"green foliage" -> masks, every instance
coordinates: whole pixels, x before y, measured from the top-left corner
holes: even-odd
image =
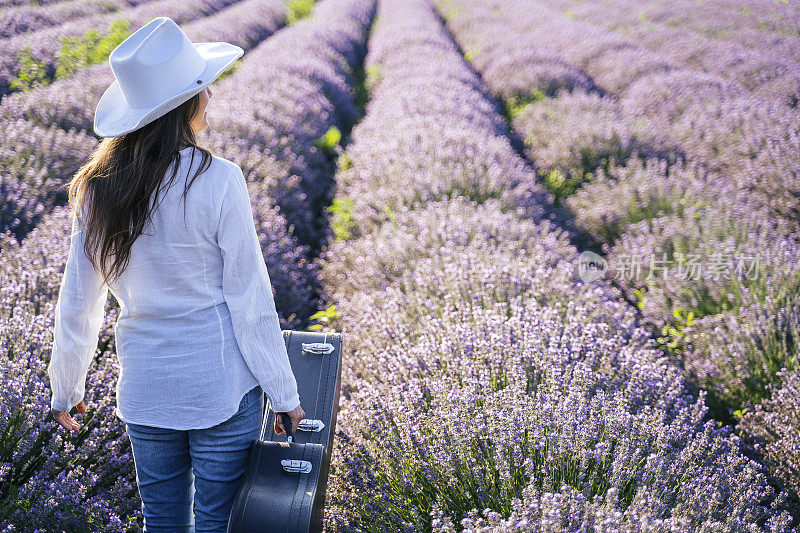
[[[668,349],[672,353],[680,354],[683,350],[685,336],[685,328],[692,326],[694,322],[694,311],[685,311],[682,307],[677,307],[672,311],[673,320],[662,327],[661,336],[657,338],[657,343],[660,347]]]
[[[475,48],[467,48],[464,52],[464,59],[469,62],[473,61],[476,56],[480,51],[479,49]]]
[[[242,63],[241,58],[236,61],[227,69],[220,74],[215,80],[220,80],[235,73],[241,66],[243,62]]]
[[[459,10],[455,8],[453,8],[442,13],[443,19],[447,20],[455,18],[458,14]]]
[[[634,293],[636,298],[636,305],[639,310],[643,309],[644,303],[644,299],[647,289],[648,288],[644,287],[640,289],[634,289]]]
[[[537,88],[531,91],[521,94],[515,94],[505,99],[504,108],[505,106],[504,112],[508,119],[512,119],[522,113],[526,106],[532,103],[537,102],[546,98],[545,92]]]
[[[352,238],[352,232],[355,227],[355,221],[352,212],[353,202],[351,198],[334,198],[332,204],[326,209],[333,215],[332,225],[335,240],[340,241]]]
[[[43,86],[48,85],[51,81],[48,74],[48,67],[45,61],[36,61],[32,56],[30,45],[19,51],[18,58],[21,66],[18,76],[12,80],[9,86],[13,90],[26,91],[31,89],[36,86]]]
[[[359,63],[353,70],[354,83],[353,88],[355,96],[355,104],[360,113],[361,116],[365,115],[367,103],[369,100],[369,95],[366,83],[366,73],[362,63]]]
[[[337,166],[340,171],[345,171],[350,169],[353,165],[352,159],[347,152],[343,152],[337,159]]]
[[[382,78],[382,70],[380,64],[373,64],[367,66],[365,70],[366,76],[365,81],[365,85],[368,92],[372,92],[374,89],[380,82]]]
[[[609,175],[612,167],[617,165],[625,161],[634,155],[632,150],[628,147],[624,147],[619,135],[615,132],[610,138],[602,144],[586,145],[580,147],[580,160],[570,168],[570,172],[573,177],[578,176],[582,176],[586,180],[590,179],[592,175],[600,169],[604,171],[605,175]]]
[[[122,6],[113,0],[102,0],[98,2],[98,6],[102,11],[107,13],[120,11],[123,9]]]
[[[54,79],[58,80],[72,76],[76,71],[90,65],[101,63],[107,60],[112,50],[131,34],[129,21],[121,19],[111,22],[107,34],[102,34],[96,29],[90,29],[83,36],[67,37],[61,37],[61,46],[56,55],[56,70]]]
[[[605,26],[608,31],[614,31],[625,37],[631,37],[633,33],[633,26],[630,24],[622,24],[616,27],[610,23]]]
[[[439,4],[439,10],[444,20],[448,20],[458,15],[459,9],[455,7],[450,6],[452,0],[442,0]]]
[[[385,205],[384,208],[384,213],[386,216],[387,220],[391,221],[395,220],[396,216],[395,212],[389,205]]]
[[[585,142],[573,148],[571,153],[552,163],[552,167],[538,171],[540,175],[555,197],[556,205],[561,205],[565,199],[575,193],[583,184],[592,179],[594,175],[602,169],[605,175],[611,174],[611,169],[630,158],[633,154],[632,148],[624,146],[618,134],[614,133],[610,138],[601,141]],[[548,140],[538,139],[536,135],[530,135],[525,140],[525,147],[539,146]],[[643,206],[641,216],[648,216],[651,206]],[[672,197],[663,202],[669,208]],[[660,207],[655,205],[651,208],[657,211]],[[638,213],[632,213],[631,217],[635,217]]]
[[[317,321],[319,323],[308,326],[308,329],[315,331],[323,329],[327,325],[329,325],[338,318],[338,311],[337,313],[334,303],[325,309],[317,312],[311,315],[310,319]]]
[[[290,0],[286,3],[287,11],[287,24],[291,25],[307,17],[311,16],[315,0]]]
[[[796,296],[798,288],[795,286],[790,294],[776,298],[772,308],[767,311],[760,328],[747,324],[749,331],[744,334],[739,334],[738,345],[741,350],[736,352],[741,355],[740,365],[748,370],[740,387],[727,387],[724,402],[731,409],[743,410],[750,404],[755,405],[759,404],[771,396],[771,388],[779,383],[777,373],[783,369],[793,373],[800,368],[800,325],[792,314],[781,316],[781,310],[789,308]],[[728,383],[734,382],[735,369],[725,367],[722,373]]]
[[[606,221],[597,229],[604,243],[614,243],[623,235],[629,226],[645,220],[651,223],[655,218],[675,213],[682,217],[689,202],[683,197],[677,199],[666,196],[657,196],[653,195],[644,201],[636,197],[630,198],[623,217]],[[699,200],[696,204],[702,204]]]
[[[379,27],[381,23],[380,17],[376,14],[376,15],[373,19],[372,23],[370,26],[368,33],[368,37],[372,38],[372,36]]]
[[[583,179],[576,178],[569,175],[557,168],[552,168],[548,170],[539,170],[538,172],[546,188],[552,192],[554,196],[554,203],[559,207],[563,200],[575,192],[585,179],[591,178],[591,173],[582,177]]]
[[[331,152],[335,150],[342,138],[341,131],[335,125],[331,125],[327,131],[319,138],[312,143],[319,148],[327,152]]]

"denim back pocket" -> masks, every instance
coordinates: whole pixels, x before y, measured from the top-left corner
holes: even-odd
[[[261,389],[258,385],[243,395],[239,407],[239,411],[243,411],[249,407],[257,400],[260,393],[261,393]]]

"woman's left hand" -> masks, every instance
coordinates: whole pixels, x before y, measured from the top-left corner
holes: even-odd
[[[81,426],[73,419],[67,411],[59,411],[51,409],[52,416],[59,424],[68,430],[73,431],[80,429]],[[86,413],[86,407],[83,400],[75,406],[80,413]]]

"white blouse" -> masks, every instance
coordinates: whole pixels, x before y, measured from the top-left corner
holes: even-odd
[[[195,179],[183,202],[182,195],[187,177],[193,176],[201,161],[201,153],[190,146],[182,150],[179,172],[153,212],[152,222],[133,244],[128,265],[119,278],[106,285],[83,251],[82,222],[74,214],[69,254],[56,306],[53,347],[48,370],[52,391],[51,408],[67,412],[84,398],[87,371],[96,349],[109,289],[121,306],[115,329],[116,351],[121,366],[116,389],[116,414],[123,422],[177,429],[204,429],[225,421],[237,412],[242,396],[258,384],[269,396],[274,412],[289,412],[300,404],[296,381],[290,365],[275,306],[270,280],[257,236],[247,187],[241,168],[229,160],[213,155],[210,167]]]

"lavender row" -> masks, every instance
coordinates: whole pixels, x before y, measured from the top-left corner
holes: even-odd
[[[777,466],[779,476],[786,481],[795,493],[800,494],[800,474],[800,465],[798,461],[800,457],[800,398],[800,373],[796,370],[781,377],[781,385],[771,395],[770,399],[757,406],[752,410],[744,413],[739,427],[757,439],[757,450]],[[796,301],[793,305],[793,314],[795,333],[794,339],[797,339],[798,305]]]
[[[623,116],[613,97],[598,95],[589,78],[563,60],[560,69],[547,68],[561,59],[538,46],[535,41],[506,27],[499,33],[490,8],[443,1],[450,15],[447,22],[474,56],[473,62],[492,87],[507,103],[531,94],[540,95],[512,117],[512,124],[527,138],[526,155],[545,169],[545,176],[563,175],[574,184],[565,203],[575,215],[577,226],[604,245],[614,270],[629,269],[621,284],[639,297],[639,305],[647,317],[693,347],[684,353],[687,368],[711,394],[710,403],[732,411],[757,405],[777,381],[777,372],[786,364],[791,370],[796,364],[792,339],[797,336],[791,318],[796,313],[779,295],[797,295],[796,272],[800,251],[794,239],[783,237],[792,231],[788,226],[775,225],[767,212],[754,205],[747,191],[736,190],[727,180],[692,161],[669,164],[667,160],[651,159],[650,147],[658,146],[657,135]],[[648,258],[662,259],[662,253],[672,259],[679,253],[698,253],[704,258],[724,257],[737,256],[762,259],[760,277],[741,280],[707,275],[679,279],[657,276],[644,282],[641,270],[647,275]],[[599,160],[616,156],[622,164],[601,165]],[[759,317],[757,331],[746,327]],[[721,316],[728,327],[720,331]],[[584,185],[584,172],[592,178]],[[786,482],[796,487],[797,479]]]
[[[773,494],[755,465],[739,453],[737,440],[703,419],[705,407],[686,393],[681,372],[652,347],[634,312],[603,284],[589,286],[574,279],[575,251],[564,234],[517,196],[519,168],[530,178],[536,178],[514,151],[495,103],[462,58],[427,2],[381,1],[366,63],[371,97],[364,120],[356,126],[337,180],[340,226],[351,230],[329,247],[322,259],[324,283],[336,305],[342,330],[349,334],[350,356],[342,372],[345,383],[331,491],[330,526],[335,530],[401,530],[462,524],[481,509],[500,511],[521,529],[591,530],[602,519],[606,528],[640,527],[645,530],[719,528],[769,521],[774,530],[785,529],[788,517],[763,507]],[[521,518],[538,510],[527,494],[553,500],[575,495],[574,509],[561,508],[554,524],[551,511],[523,523]],[[409,194],[408,173],[435,190],[426,194]],[[494,172],[510,175],[512,195],[495,189]],[[548,199],[536,186],[530,199]],[[666,442],[691,451],[681,454]]]
[[[800,292],[797,279],[800,250],[797,241],[797,195],[800,190],[797,154],[797,109],[784,112],[753,97],[717,101],[713,92],[703,105],[690,105],[673,128],[694,144],[692,152],[714,164],[745,195],[729,195],[723,187],[710,190],[700,202],[696,196],[683,212],[673,212],[650,221],[635,222],[625,230],[625,235],[608,250],[610,263],[624,266],[632,257],[668,257],[673,266],[681,253],[697,254],[705,264],[702,274],[679,279],[672,275],[642,283],[642,278],[624,281],[630,290],[639,290],[640,305],[649,316],[658,318],[683,351],[686,367],[709,392],[717,413],[737,422],[751,444],[763,439],[765,444],[758,447],[774,475],[799,499],[800,471],[793,467],[800,459],[800,436],[789,431],[766,433],[756,424],[759,420],[789,417],[792,411],[780,412],[785,403],[768,401],[772,391],[782,388],[783,374],[797,372],[797,297]],[[601,209],[603,205],[620,204],[618,179],[600,180],[575,197],[575,202]],[[633,173],[640,175],[632,189],[639,192],[652,190],[651,173]],[[754,409],[768,412],[764,418],[741,417]],[[644,88],[646,81],[637,81],[642,101],[649,90]],[[659,182],[670,181],[674,176],[663,175]],[[664,117],[656,117],[656,124],[666,124]],[[743,262],[744,276],[735,273]],[[729,133],[743,131],[741,137]],[[649,80],[654,85],[664,80]],[[614,196],[615,200],[597,200]]]
[[[634,268],[621,281],[628,291],[637,294],[638,304],[646,315],[660,322],[665,339],[683,358],[685,367],[698,383],[709,392],[709,402],[717,417],[736,424],[751,446],[766,435],[741,417],[770,398],[772,391],[781,388],[784,374],[798,372],[797,349],[800,289],[797,264],[800,259],[800,246],[795,238],[775,235],[752,208],[712,196],[697,206],[689,204],[683,211],[631,224],[608,251],[607,258],[617,271],[629,268],[633,259],[643,258],[643,273]],[[791,433],[780,437],[776,432],[766,441],[787,440],[793,444],[783,446],[785,453],[761,455],[773,475],[793,493],[795,507],[800,498],[796,489],[800,480],[800,471],[788,467],[800,460],[800,433]],[[584,202],[590,197],[598,208],[607,202],[597,202],[598,195],[604,198],[618,193],[613,179],[603,191],[587,190]],[[777,417],[792,416],[790,412],[772,414]],[[781,403],[768,403],[772,408],[780,408]],[[647,173],[639,173],[640,179],[647,180]],[[650,269],[657,273],[648,279]]]
[[[683,112],[686,101],[675,101],[682,93],[659,87],[660,75],[644,76],[635,83],[642,93],[657,87],[662,96],[653,105],[664,113],[659,116],[642,103],[624,94],[620,104],[559,54],[548,50],[522,33],[516,33],[504,23],[511,19],[496,18],[497,8],[488,5],[481,8],[470,6],[447,21],[467,44],[467,54],[475,55],[474,62],[506,102],[537,100],[518,111],[513,124],[526,135],[528,155],[535,161],[543,160],[544,171],[555,174],[551,181],[568,182],[564,188],[569,195],[597,167],[610,168],[612,156],[624,164],[629,156],[644,158],[652,156],[674,159],[690,155],[704,166],[711,159],[726,172],[699,173],[713,196],[720,195],[733,203],[762,206],[770,209],[766,213],[755,207],[747,207],[752,221],[775,226],[777,234],[791,234],[796,226],[796,202],[792,201],[795,176],[791,169],[794,152],[781,144],[796,142],[789,126],[793,113],[789,112],[770,122],[764,111],[766,107],[751,107],[761,116],[745,125],[755,139],[737,146],[727,139],[727,147],[715,142],[714,135],[724,136],[726,124],[715,126],[700,108],[700,101],[709,105],[720,92],[704,93],[702,85],[689,89],[689,96],[698,104]],[[783,133],[767,139],[755,125],[769,123],[784,127]],[[552,25],[565,22],[557,13],[549,11],[557,19],[550,23],[542,18],[537,26],[550,36]],[[606,219],[598,208],[597,232],[614,233],[613,220],[603,228]],[[726,108],[740,111],[751,101],[737,100]],[[675,143],[674,139],[689,133],[698,143]],[[620,61],[621,65],[609,63],[608,71],[625,69],[631,62]],[[598,201],[588,194],[579,203],[584,206]],[[680,112],[680,119],[691,124],[673,124],[672,115]],[[736,173],[736,159],[751,172]],[[654,60],[646,55],[639,59],[639,64],[652,64]],[[754,144],[769,140],[769,145],[759,152]],[[733,112],[722,116],[730,122],[740,118]],[[492,25],[503,25],[504,32],[491,32]],[[588,40],[581,55],[591,57]],[[524,19],[523,13],[516,9],[515,20]],[[561,87],[572,92],[555,94]],[[724,158],[732,152],[741,158]],[[665,130],[679,135],[662,136]],[[595,30],[595,42],[603,42]],[[658,209],[670,198],[662,198]],[[563,31],[569,33],[575,28],[565,27]],[[592,190],[593,194],[602,191],[601,187]],[[553,64],[561,66],[556,69],[547,67]],[[781,178],[790,183],[776,183]],[[726,181],[734,183],[733,191]],[[618,206],[627,209],[623,201]],[[758,154],[755,158],[744,154]]]
[[[800,64],[799,36],[797,29],[800,18],[796,5],[780,2],[767,3],[756,1],[742,2],[738,1],[697,3],[690,0],[678,0],[667,5],[657,2],[648,1],[630,4],[624,1],[617,0],[603,4],[603,9],[617,9],[621,5],[626,5],[640,20],[688,30],[720,42],[740,45],[749,50],[757,50],[783,57]],[[573,16],[582,16],[594,11],[593,4],[580,4],[573,2],[564,13]],[[609,29],[617,29],[617,24],[608,24]],[[623,31],[627,30],[627,25],[618,28]]]
[[[463,48],[464,53],[495,95],[505,104],[506,112],[515,131],[520,135],[526,157],[536,167],[541,178],[561,203],[568,198],[599,168],[607,169],[616,162],[624,162],[632,158],[659,158],[674,163],[685,156],[679,147],[671,144],[658,132],[624,114],[616,98],[598,88],[590,77],[560,56],[541,44],[537,36],[516,30],[497,17],[489,4],[447,0],[437,4],[450,30]]]
[[[764,224],[772,223],[777,233],[789,233],[792,226],[786,220],[769,221],[770,215],[757,207],[749,191],[736,188],[727,177],[708,171],[702,161],[688,157],[681,146],[673,143],[649,122],[627,112],[614,95],[602,91],[593,80],[558,54],[541,45],[537,37],[514,30],[497,17],[495,7],[450,0],[438,4],[447,17],[448,26],[460,41],[471,61],[495,94],[506,104],[514,129],[524,137],[524,150],[527,157],[537,167],[545,182],[571,210],[580,228],[597,242],[611,244],[624,232],[626,225],[717,202],[717,196],[750,212],[750,218]]]
[[[119,306],[112,296],[106,304],[106,316],[100,331],[98,348],[88,372],[85,402],[89,410],[79,417],[84,427],[79,433],[67,435],[49,416],[49,388],[46,367],[52,346],[54,308],[68,249],[63,243],[68,242],[71,213],[68,206],[57,207],[20,245],[7,234],[4,238],[0,267],[4,281],[0,298],[0,346],[6,355],[0,359],[5,386],[0,414],[0,429],[11,438],[0,445],[0,483],[6,504],[0,512],[0,531],[56,530],[69,529],[111,532],[125,531],[136,523],[141,530],[141,504],[135,482],[135,470],[124,426],[114,413],[115,387],[119,373],[114,341],[114,332]],[[297,312],[292,306],[307,308],[308,286],[313,269],[305,266],[306,251],[287,234],[285,220],[267,204],[251,194],[258,234],[273,284],[277,290],[276,301],[282,327],[297,327]],[[48,459],[31,463],[28,459],[40,456]],[[62,457],[71,457],[66,466]]]
[[[800,63],[776,55],[773,47],[765,46],[759,49],[749,49],[741,45],[705,37],[686,28],[659,24],[641,16],[642,11],[635,10],[632,2],[617,1],[608,6],[588,5],[588,10],[579,5],[577,11],[573,8],[574,2],[570,0],[550,0],[547,4],[564,9],[568,9],[582,20],[592,24],[612,28],[629,39],[679,64],[734,81],[760,97],[775,99],[792,107],[796,106],[800,98]]]
[[[663,325],[677,328],[673,335],[679,337],[690,348],[685,355],[687,365],[731,411],[746,408],[764,398],[768,384],[777,379],[776,371],[787,365],[789,369],[797,367],[796,350],[792,342],[776,346],[772,353],[764,346],[759,347],[758,336],[792,339],[791,323],[781,323],[779,316],[787,311],[785,297],[799,294],[797,263],[800,258],[800,246],[795,238],[775,235],[760,220],[757,212],[741,204],[713,203],[698,206],[690,205],[683,211],[628,225],[624,233],[608,250],[608,261],[619,270],[630,266],[633,261],[644,258],[644,273],[637,268],[620,280],[631,292],[639,291],[639,305],[647,316]],[[716,335],[714,324],[721,316],[735,316],[740,324],[722,336]],[[753,330],[746,310],[755,305],[769,328],[761,332]],[[738,350],[740,342],[754,342],[746,354]],[[602,194],[614,194],[612,186]],[[683,262],[683,273],[677,270]]]
[[[57,530],[73,528],[100,532],[128,531],[140,514],[133,458],[124,428],[114,413],[114,385],[119,371],[114,350],[113,328],[119,309],[114,299],[108,301],[96,353],[87,377],[86,413],[80,433],[67,435],[48,415],[50,391],[46,370],[51,349],[55,302],[68,250],[63,243],[68,242],[71,213],[68,207],[59,207],[41,224],[21,246],[7,234],[0,236],[4,252],[0,256],[0,270],[3,274],[2,310],[0,314],[0,370],[4,378],[0,416],[0,429],[9,437],[0,446],[0,494],[5,504],[0,512],[1,532]],[[9,308],[16,296],[25,291],[33,293],[35,297]]]
[[[342,6],[335,3],[323,3],[316,7],[314,17],[298,22],[252,51],[253,58],[232,77],[219,82],[226,95],[208,112],[212,124],[207,137],[208,145],[241,165],[248,180],[261,183],[265,197],[270,197],[279,208],[299,242],[316,247],[325,229],[325,219],[319,215],[324,205],[328,205],[339,135],[350,128],[358,113],[355,103],[355,70],[366,52],[367,28],[374,9],[374,0],[350,0],[344,13],[336,11]]]
[[[30,0],[0,0],[0,4],[4,9],[10,7],[18,6],[22,6],[30,3]],[[39,5],[50,5],[60,3],[65,0],[39,0]]]
[[[47,128],[36,126],[25,120],[19,119],[1,123],[0,164],[3,169],[0,180],[0,231],[10,230],[19,239],[24,237],[54,205],[64,205],[67,199],[66,182],[90,155],[97,144],[95,138],[75,130],[64,131],[55,126]]]
[[[525,154],[540,170],[547,183],[572,210],[581,228],[601,243],[612,244],[625,230],[625,226],[643,221],[648,225],[653,218],[674,214],[683,218],[683,212],[692,208],[723,209],[717,198],[725,198],[729,216],[740,217],[745,212],[754,229],[772,227],[772,237],[790,233],[793,227],[788,219],[771,220],[773,214],[758,207],[751,191],[744,187],[735,187],[726,176],[707,171],[695,157],[685,162],[686,154],[680,145],[670,144],[653,125],[637,114],[632,115],[611,95],[603,93],[590,78],[557,54],[538,44],[539,39],[508,27],[489,4],[471,4],[450,0],[439,5],[449,15],[447,23],[464,45],[467,53],[492,89],[512,110],[512,125],[525,137]],[[740,242],[748,242],[748,232],[740,225]],[[656,306],[668,317],[672,311]],[[650,205],[642,205],[645,197]]]
[[[114,21],[125,21],[133,27],[140,27],[153,18],[159,16],[168,16],[180,24],[195,20],[203,16],[208,16],[234,3],[239,0],[190,0],[178,3],[168,0],[158,0],[137,7],[98,16],[91,15],[56,26],[31,33],[0,40],[0,95],[5,95],[11,91],[11,84],[18,76],[23,65],[20,59],[22,51],[29,48],[31,59],[47,67],[47,77],[52,80],[55,74],[57,56],[63,38],[83,36],[89,30],[104,32]]]
[[[96,102],[114,78],[109,64],[104,62],[73,77],[32,91],[8,96],[0,104],[0,115],[7,117],[0,125],[0,150],[4,171],[0,179],[0,189],[3,199],[0,203],[0,231],[11,230],[19,240],[23,238],[53,206],[66,203],[66,182],[98,144],[92,129],[94,108],[85,102]],[[189,24],[184,30],[195,41],[226,41],[240,46],[247,52],[285,24],[286,10],[283,0],[245,0],[208,17]]]
[[[94,107],[86,102],[97,102],[105,89],[114,81],[114,76],[108,61],[79,70],[71,77],[43,86],[38,86],[29,91],[13,93],[5,96],[0,103],[0,116],[10,120],[24,118],[38,125],[49,126],[54,124],[65,130],[73,128],[92,131]],[[247,51],[284,26],[286,19],[286,3],[279,0],[242,0],[213,14],[183,25],[182,29],[193,42],[210,41],[223,41],[238,45]]]
[[[53,26],[58,26],[70,20],[87,16],[116,11],[146,3],[151,0],[115,0],[101,4],[88,0],[70,0],[68,1],[34,7],[28,6],[19,6],[4,8],[4,16],[0,21],[0,38],[8,38],[16,35],[34,31]]]
[[[517,211],[532,219],[540,219],[546,216],[553,197],[537,182],[536,176],[520,157],[508,157],[513,151],[507,135],[508,131],[496,102],[485,97],[486,91],[479,77],[456,62],[413,62],[414,68],[405,68],[408,60],[407,54],[395,54],[396,49],[406,46],[405,41],[393,42],[389,33],[385,42],[372,41],[366,82],[372,93],[368,119],[358,125],[358,135],[381,142],[353,143],[341,158],[340,166],[353,168],[337,176],[336,185],[339,194],[347,196],[349,205],[341,215],[353,236],[363,235],[392,217],[401,207],[437,200],[442,197],[460,195],[480,201],[495,197],[501,199],[506,210]],[[395,92],[413,90],[421,81],[434,84],[441,91],[448,90],[449,98],[441,98],[436,91],[430,90],[402,100],[393,96]],[[434,111],[449,116],[449,128],[438,134],[426,133],[425,124],[438,118]],[[437,157],[430,159],[420,151],[416,155],[400,157],[421,142],[436,142]],[[446,33],[425,38],[436,39],[437,48],[457,55],[456,47]],[[475,136],[477,126],[490,135],[482,137]],[[465,151],[475,156],[467,162],[460,157]],[[352,164],[359,160],[371,161],[369,166]],[[403,39],[404,34],[395,34],[396,39]],[[394,134],[387,134],[390,125]],[[383,170],[375,174],[375,167]]]
[[[141,520],[133,475],[134,469],[121,425],[113,414],[113,384],[118,373],[113,343],[113,328],[116,304],[112,299],[107,306],[108,316],[102,330],[98,353],[90,369],[87,387],[87,406],[97,409],[92,420],[86,422],[86,434],[98,439],[98,445],[85,445],[86,457],[74,439],[66,439],[50,425],[40,424],[47,389],[44,368],[50,340],[45,334],[52,329],[53,308],[66,255],[63,243],[67,241],[70,215],[68,206],[55,208],[20,244],[7,233],[3,237],[0,267],[4,281],[0,310],[4,327],[3,342],[35,335],[29,343],[37,343],[37,350],[23,350],[38,360],[35,364],[22,357],[1,358],[4,376],[25,381],[34,393],[17,394],[17,387],[4,398],[1,425],[12,435],[29,434],[35,426],[39,440],[22,440],[17,447],[1,454],[12,461],[0,465],[0,477],[20,488],[11,498],[2,520],[4,532],[33,523],[45,528],[80,527],[96,531],[120,531]],[[287,232],[287,223],[256,181],[249,185],[257,229],[273,283],[282,327],[296,328],[314,305],[308,302],[313,293],[315,266],[307,261],[309,251]],[[340,39],[324,36],[321,22],[299,23],[286,30],[295,37],[284,41],[285,46],[299,45],[308,41],[307,33],[324,42],[346,42],[370,16],[370,2],[361,0],[345,1],[329,0],[318,5],[314,13],[333,32],[342,31],[346,36]],[[62,465],[47,463],[40,470],[20,471],[18,461],[43,448],[48,448],[47,456],[59,457],[66,453],[76,456],[76,463],[86,466],[65,471]],[[322,54],[316,61],[330,63],[343,70],[342,57],[359,57],[353,43],[338,50],[320,45],[313,52]],[[231,78],[257,71],[251,62],[267,58],[250,52],[241,70],[233,74]],[[220,83],[215,96],[221,100],[232,98],[236,85]],[[107,452],[115,455],[103,461],[111,474],[99,471],[90,457],[104,457]],[[258,122],[255,110],[239,107],[238,112]],[[86,505],[72,512],[69,503],[79,497]],[[15,341],[5,353],[12,353],[29,345]],[[270,48],[271,53],[291,55],[288,49]],[[31,419],[18,420],[18,413],[31,413]],[[29,510],[22,503],[36,502],[35,509]],[[210,133],[208,141],[213,144],[216,138]],[[35,328],[30,325],[36,321],[41,325]]]
[[[800,179],[798,153],[800,109],[790,109],[780,103],[755,97],[733,83],[674,64],[666,58],[645,50],[630,41],[584,22],[570,20],[540,3],[492,3],[501,19],[523,33],[537,35],[540,43],[589,76],[598,89],[618,95],[621,107],[632,122],[639,122],[664,135],[669,143],[678,146],[684,154],[703,162],[710,169],[733,181],[740,190],[748,192],[752,199],[769,209],[772,218],[780,218],[797,228],[797,197],[800,192]]]
[[[622,108],[635,119],[652,120],[652,128],[666,130],[684,149],[734,184],[738,193],[731,196],[725,186],[709,190],[709,196],[682,212],[673,212],[652,220],[636,221],[625,230],[625,235],[608,250],[611,264],[626,266],[631,258],[666,257],[674,263],[678,253],[696,253],[707,262],[716,259],[722,274],[663,278],[623,280],[630,290],[639,289],[640,305],[649,318],[678,330],[671,333],[689,345],[708,346],[707,337],[719,348],[714,350],[688,349],[687,362],[727,412],[751,408],[765,397],[768,386],[776,384],[776,371],[786,365],[790,370],[796,366],[796,352],[790,343],[772,354],[752,349],[743,359],[731,346],[759,341],[759,334],[740,326],[729,338],[713,336],[714,315],[721,312],[734,313],[757,304],[772,324],[762,338],[793,338],[786,324],[772,318],[786,311],[783,307],[765,303],[765,298],[781,300],[781,295],[798,294],[797,196],[800,191],[797,152],[797,110],[787,110],[742,94],[709,77],[704,80],[690,71],[676,72],[654,70],[652,75],[626,76],[635,82],[625,85],[626,75],[618,78]],[[593,47],[602,48],[604,34],[585,24],[580,25],[594,40],[566,45],[556,40],[557,49],[582,61],[590,74],[646,72],[649,65],[658,65],[659,57],[644,55],[632,62],[627,52],[605,54],[605,58],[589,61]],[[618,179],[610,179],[587,188],[584,194],[576,194],[575,205],[620,205]],[[564,21],[552,11],[555,21],[523,25],[527,28],[547,29],[539,35],[555,35],[552,26]],[[760,263],[760,272],[736,276],[733,262],[742,260],[748,268]],[[724,183],[715,175],[711,180],[703,180],[703,185]],[[578,29],[569,23],[562,29],[571,33]],[[731,372],[731,361],[738,361],[737,372]],[[638,194],[653,187],[633,187]],[[688,311],[692,311],[695,324],[689,324]],[[665,175],[659,181],[667,182],[673,177]],[[515,20],[522,20],[516,11]]]

